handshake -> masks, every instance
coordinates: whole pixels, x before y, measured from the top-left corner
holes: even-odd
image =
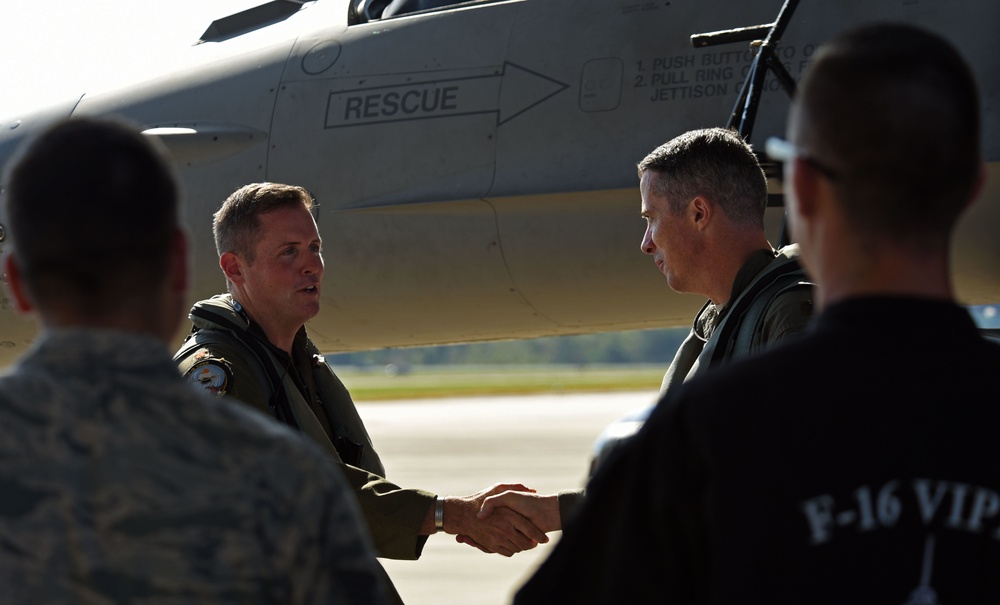
[[[496,553],[509,557],[516,553],[533,548],[539,544],[548,542],[547,532],[561,529],[560,509],[557,495],[539,495],[532,489],[520,484],[497,484],[485,490],[468,496],[444,498],[444,532],[456,535],[457,542],[467,544],[487,553]]]

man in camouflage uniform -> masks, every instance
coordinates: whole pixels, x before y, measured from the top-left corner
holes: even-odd
[[[143,136],[120,124],[76,118],[56,125],[30,145],[11,173],[7,199],[14,250],[4,261],[11,294],[19,309],[37,311],[43,333],[30,351],[0,379],[0,595],[9,603],[385,603],[385,591],[353,497],[341,477],[315,445],[246,408],[193,391],[177,373],[167,347],[179,324],[187,287],[187,242],[177,219],[177,187],[165,161]]]

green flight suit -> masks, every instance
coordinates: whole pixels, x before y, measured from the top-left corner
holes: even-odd
[[[661,385],[661,396],[673,383],[687,380],[706,367],[729,359],[747,356],[758,352],[802,331],[812,315],[812,290],[798,264],[799,249],[797,244],[791,244],[776,251],[762,250],[755,253],[743,264],[734,281],[729,302],[717,306],[708,301],[695,318],[691,331],[678,349]],[[715,355],[722,331],[718,329],[729,321],[736,330],[745,330],[748,337],[744,343],[725,344],[733,348]],[[747,314],[753,311],[760,312],[759,320],[753,326],[747,323]],[[743,309],[754,306],[730,319],[730,309],[739,306]],[[779,283],[777,276],[787,276],[786,283]],[[770,288],[772,281],[778,289]]]
[[[193,332],[174,357],[181,372],[207,390],[239,400],[272,417],[276,416],[297,427],[322,446],[340,466],[357,497],[379,557],[414,561],[419,557],[427,538],[417,533],[437,495],[423,490],[402,488],[384,478],[385,471],[348,391],[308,338],[304,328],[296,335],[292,357],[269,343],[261,330],[229,295],[221,295],[195,304],[191,312]],[[283,393],[275,393],[270,383],[280,381]]]
[[[660,391],[661,396],[673,385],[679,384],[711,366],[724,364],[731,360],[756,354],[804,330],[812,314],[812,284],[808,282],[799,264],[799,248],[796,243],[775,250],[763,249],[752,254],[743,264],[734,279],[729,302],[718,305],[707,302],[695,318],[690,332],[678,349],[662,381]],[[558,493],[558,500],[564,526],[584,500],[584,490],[572,490]]]

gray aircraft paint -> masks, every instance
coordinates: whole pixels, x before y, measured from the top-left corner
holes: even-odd
[[[161,139],[174,154],[185,194],[185,216],[193,237],[194,301],[225,289],[211,237],[210,216],[228,194],[247,182],[266,180],[301,184],[315,193],[327,264],[322,313],[309,324],[316,344],[327,352],[684,325],[702,303],[699,297],[674,294],[639,247],[642,231],[635,163],[656,145],[691,128],[725,125],[751,59],[745,43],[701,49],[691,47],[691,34],[770,22],[777,16],[781,0],[678,0],[654,2],[599,0],[522,0],[477,2],[367,23],[349,24],[349,0],[317,0],[265,28],[192,46],[173,71],[108,91],[91,91],[48,109],[0,121],[0,162],[5,163],[20,140],[60,116],[121,114]],[[867,21],[891,19],[921,24],[953,40],[973,66],[982,91],[984,152],[991,171],[987,191],[960,226],[954,254],[957,293],[966,304],[1000,303],[1000,51],[1000,5],[989,0],[907,1],[875,4],[859,0],[801,2],[777,51],[792,76],[798,78],[818,45],[836,31]],[[0,366],[25,350],[37,333],[32,321],[16,315],[6,293],[0,294]],[[759,149],[768,135],[782,134],[789,101],[769,79],[751,141]],[[775,242],[782,210],[768,210],[769,232]],[[0,225],[5,223],[6,199],[0,191]]]

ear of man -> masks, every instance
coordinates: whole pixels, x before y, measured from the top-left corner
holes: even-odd
[[[687,209],[687,216],[691,223],[697,231],[705,231],[711,223],[714,217],[716,210],[715,205],[705,197],[701,196],[697,196],[689,202]]]
[[[808,219],[814,218],[817,208],[817,199],[820,187],[821,173],[803,157],[796,157],[794,161],[791,184],[794,190],[798,214],[802,217]]]
[[[985,163],[980,163],[979,170],[972,194],[966,203],[963,212],[967,212],[970,208],[974,206],[981,197],[988,177],[988,169]]]
[[[34,305],[31,300],[25,287],[19,266],[16,259],[16,252],[12,250],[4,257],[3,266],[3,270],[6,274],[9,289],[14,299],[17,310],[23,313],[31,313],[34,309]]]
[[[241,285],[244,280],[242,269],[243,267],[243,261],[235,252],[225,252],[220,256],[219,264],[227,279],[236,285]]]

